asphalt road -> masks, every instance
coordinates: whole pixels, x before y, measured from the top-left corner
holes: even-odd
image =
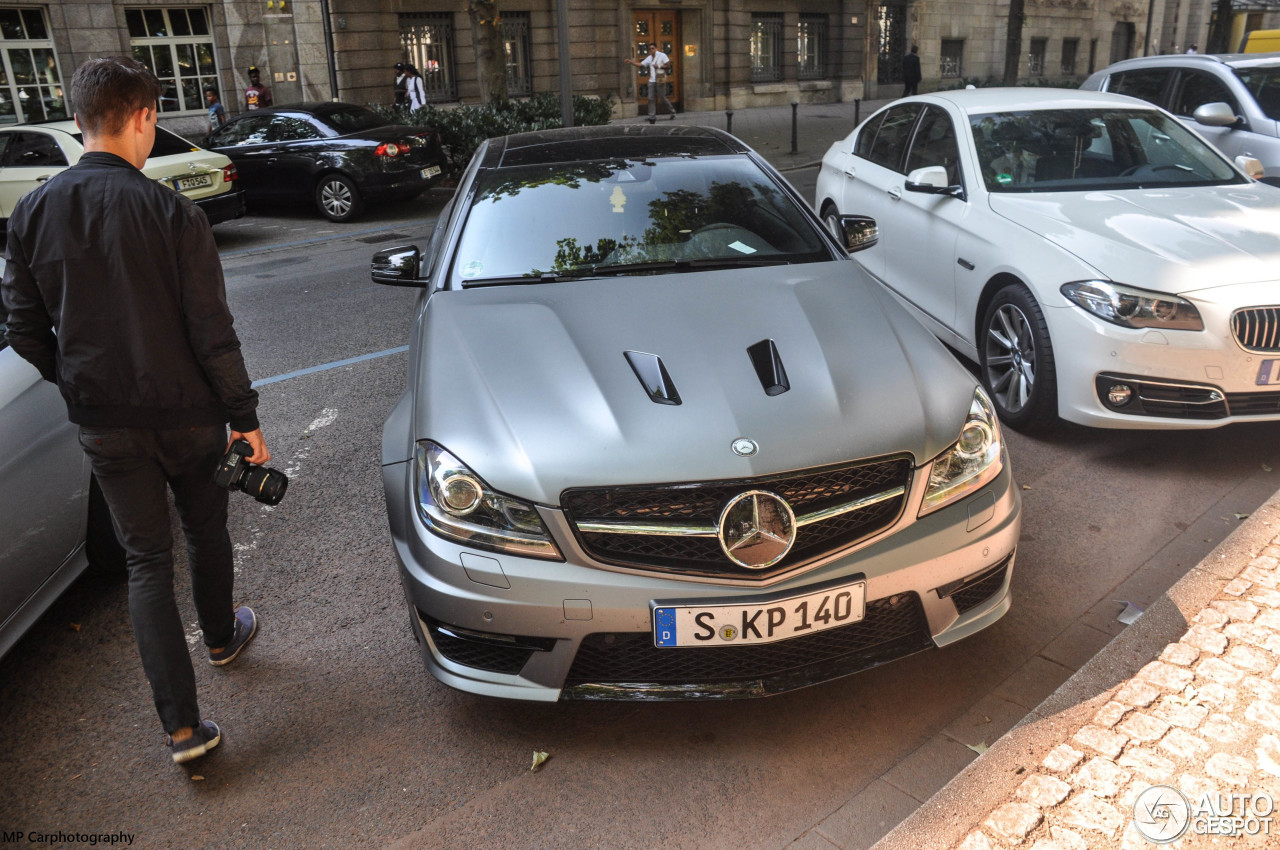
[[[1280,485],[1276,426],[1248,426],[1201,433],[1108,432],[1068,428],[1042,438],[1007,435],[1026,510],[1010,614],[972,639],[832,683],[765,700],[732,703],[530,705],[481,699],[451,691],[427,676],[412,638],[388,540],[379,468],[381,422],[403,389],[405,354],[392,352],[407,342],[416,293],[369,283],[368,257],[380,247],[424,240],[444,196],[440,193],[342,226],[322,224],[307,211],[281,211],[215,228],[251,376],[263,380],[367,355],[379,355],[261,385],[262,417],[274,462],[292,477],[287,498],[273,510],[234,495],[231,524],[237,545],[238,597],[259,611],[263,632],[238,663],[225,670],[197,664],[203,711],[224,726],[224,746],[186,769],[169,762],[133,645],[123,586],[91,576],[79,581],[0,664],[0,830],[133,833],[135,847],[227,848],[358,847],[784,847],[945,732],[956,743],[931,760],[934,772],[954,772],[974,755],[963,745],[989,742],[1124,625],[1116,621],[1125,601],[1146,606]],[[901,802],[889,801],[876,828],[882,833],[901,816]],[[179,600],[194,625],[185,576],[179,570]],[[529,771],[534,750],[552,755],[540,772]]]

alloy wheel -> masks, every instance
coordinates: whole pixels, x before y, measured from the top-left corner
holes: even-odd
[[[1028,405],[1035,387],[1036,352],[1034,334],[1026,315],[1013,303],[1004,303],[993,313],[986,329],[985,350],[985,364],[987,383],[1001,408],[1011,413],[1018,413]]]
[[[344,181],[335,179],[327,182],[323,185],[321,192],[321,202],[329,216],[336,219],[344,218],[350,213],[355,201],[354,195],[350,188]]]

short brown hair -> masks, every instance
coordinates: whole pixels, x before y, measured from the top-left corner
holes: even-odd
[[[144,65],[129,57],[119,56],[87,60],[78,67],[71,82],[70,95],[74,114],[84,132],[90,135],[115,135],[121,131],[132,114],[138,110],[147,108],[156,109],[162,86],[154,75]]]

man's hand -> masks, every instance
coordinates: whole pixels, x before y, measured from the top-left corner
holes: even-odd
[[[251,464],[262,465],[270,461],[272,455],[268,449],[261,428],[251,432],[243,433],[231,430],[227,448],[236,440],[243,440],[249,443],[253,450],[253,454],[245,459]]]

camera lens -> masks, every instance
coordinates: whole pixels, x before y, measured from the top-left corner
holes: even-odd
[[[263,504],[272,505],[278,504],[285,494],[288,483],[288,477],[280,471],[259,466],[248,466],[237,485],[244,492],[248,494]]]

